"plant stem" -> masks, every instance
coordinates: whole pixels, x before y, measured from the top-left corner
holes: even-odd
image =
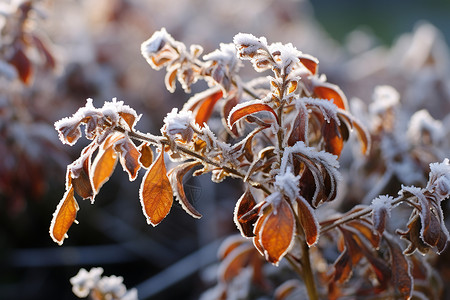
[[[308,294],[310,300],[318,300],[318,294],[311,265],[309,250],[309,247],[307,243],[303,239],[302,244],[302,252],[301,261],[300,259],[303,269],[303,275],[304,283],[305,283]]]
[[[222,166],[221,164],[206,157],[181,145],[176,144],[176,149],[181,152],[191,157],[199,160],[205,163],[216,167],[222,169],[228,173],[243,179],[246,175],[241,172],[240,171],[226,166]],[[149,134],[145,134],[138,132],[125,130],[124,128],[120,127],[114,127],[115,130],[123,133],[127,133],[129,137],[133,139],[150,143],[154,145],[159,145],[161,144],[170,146],[171,145],[169,140],[163,137],[155,136]],[[250,179],[247,179],[247,182],[256,188],[263,190],[266,194],[271,194],[271,191],[267,187],[260,183],[254,181]]]

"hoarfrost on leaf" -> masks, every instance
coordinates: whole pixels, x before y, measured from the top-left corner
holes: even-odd
[[[445,136],[445,131],[442,122],[433,118],[427,110],[423,109],[414,113],[410,120],[408,129],[407,134],[408,138],[414,143],[418,143],[424,135],[429,135],[430,141],[433,145],[435,144],[439,144]]]
[[[163,120],[165,124],[161,130],[163,134],[167,134],[173,141],[176,135],[180,135],[184,141],[190,141],[194,133],[192,127],[195,126],[195,119],[191,111],[181,110],[179,113],[177,108],[173,108],[171,112],[167,114],[167,115]]]
[[[386,86],[379,86],[375,87],[373,96],[374,102],[370,103],[369,110],[372,114],[377,115],[382,114],[386,111],[398,105],[399,104],[400,96],[399,94],[393,87],[385,85]]]
[[[430,164],[429,182],[428,183],[426,189],[430,191],[433,191],[439,195],[441,201],[449,197],[450,193],[450,168],[449,159],[446,157],[442,163],[434,163]]]
[[[284,193],[289,199],[293,201],[294,200],[298,197],[300,189],[299,190],[298,184],[300,180],[300,175],[295,176],[292,172],[290,166],[288,166],[285,172],[277,175],[275,177],[275,186],[277,186],[280,191],[284,192]]]

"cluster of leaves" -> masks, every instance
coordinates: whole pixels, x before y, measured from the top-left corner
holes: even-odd
[[[193,169],[196,176],[210,172],[212,181],[219,182],[228,177],[240,178],[245,186],[245,192],[237,201],[233,218],[242,236],[249,240],[234,241],[223,247],[220,298],[226,298],[238,273],[250,266],[253,281],[265,286],[262,274],[263,258],[276,266],[285,256],[293,269],[302,275],[310,298],[318,298],[314,280],[322,280],[329,289],[319,291],[334,299],[350,293],[363,294],[397,293],[403,300],[419,294],[413,285],[416,272],[411,272],[410,261],[420,265],[423,261],[407,258],[417,249],[422,252],[432,249],[439,253],[446,247],[449,236],[444,223],[440,204],[450,193],[450,168],[448,160],[431,165],[430,180],[425,188],[403,187],[398,198],[380,196],[369,205],[357,207],[338,217],[316,213],[324,204],[338,199],[342,180],[338,160],[353,128],[357,132],[363,154],[370,153],[371,137],[363,125],[350,113],[345,95],[337,86],[326,82],[325,75],[318,76],[318,59],[296,49],[292,44],[268,43],[265,38],[241,33],[235,36],[233,44],[221,44],[219,49],[200,58],[203,48],[194,44],[189,51],[163,29],[142,44],[141,51],[148,63],[155,69],[167,68],[166,88],[174,93],[177,79],[187,93],[197,80],[205,80],[210,88],[190,98],[181,110],[174,109],[165,117],[160,136],[140,133],[134,129],[139,117],[134,110],[119,101],[106,102],[102,108],[95,108],[91,99],[71,117],[55,122],[62,143],[73,145],[81,136],[81,125],[85,125],[85,135],[92,142],[81,152],[81,157],[67,167],[66,192],[53,216],[49,233],[55,242],[62,244],[69,228],[75,220],[78,207],[74,194],[92,202],[102,186],[111,175],[118,161],[133,181],[141,167],[148,169],[143,177],[139,194],[143,212],[149,224],[156,226],[166,217],[172,207],[174,195],[188,213],[198,219],[201,215],[188,200],[182,184],[184,175]],[[398,239],[385,230],[391,209],[402,202],[412,207],[408,231],[398,233],[410,242],[409,248],[402,252]],[[273,75],[246,83],[238,76],[241,60],[250,60],[256,72],[272,71]],[[362,268],[367,274],[350,292],[343,285],[352,278],[352,272],[363,261],[369,262]],[[327,258],[323,249],[333,243],[331,232],[339,233],[336,245],[339,256],[333,260]],[[331,264],[332,273],[311,268],[310,247],[323,264]],[[296,283],[291,282],[277,289],[277,299],[284,299],[296,289]],[[217,110],[224,126],[214,132],[207,123]],[[165,153],[177,164],[170,170],[166,170]],[[156,147],[160,152],[154,160],[150,146]],[[429,275],[417,272],[424,279]]]

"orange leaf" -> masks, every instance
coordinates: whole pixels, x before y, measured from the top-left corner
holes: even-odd
[[[281,199],[274,209],[269,212],[261,229],[259,232],[259,238],[265,254],[266,260],[276,265],[288,251],[293,241],[295,230],[295,221],[293,211],[285,199]]]
[[[306,199],[300,196],[297,200],[298,206],[298,214],[303,230],[305,234],[307,244],[310,246],[314,245],[318,241],[319,235],[319,225],[314,215],[312,207],[309,204]]]
[[[203,126],[204,123],[208,121],[213,111],[215,105],[218,100],[222,99],[223,95],[223,91],[222,90],[218,90],[210,95],[204,99],[196,111],[195,116],[195,120],[198,125]]]
[[[332,118],[329,123],[325,122],[323,123],[322,132],[322,133],[324,140],[325,151],[326,151],[333,154],[338,156],[339,157],[344,145],[344,142],[342,136],[340,132],[340,128],[336,121]]]
[[[149,224],[156,226],[166,217],[170,210],[173,202],[173,194],[170,182],[166,174],[166,169],[164,159],[164,153],[162,150],[159,155],[150,167],[143,179],[139,192],[140,200],[143,212],[146,217]]]
[[[185,193],[183,185],[183,178],[186,173],[194,167],[200,164],[198,161],[190,161],[192,162],[187,162],[179,165],[173,168],[170,172],[170,181],[177,200],[179,201],[183,209],[194,218],[201,218],[202,216],[188,200]]]
[[[250,243],[246,243],[240,245],[231,251],[226,257],[220,266],[219,273],[219,277],[222,282],[228,283],[232,281],[236,276],[240,274],[241,270],[248,265],[250,258],[251,254],[254,250]]]
[[[278,124],[278,118],[276,113],[275,112],[269,105],[261,103],[254,101],[251,101],[244,103],[235,107],[230,113],[228,119],[228,124],[229,128],[233,128],[234,124],[242,118],[251,114],[258,113],[256,112],[266,111],[272,113]]]
[[[153,161],[153,153],[148,143],[142,143],[138,148],[138,150],[141,154],[139,161],[144,168],[149,168]]]
[[[113,172],[115,168],[117,161],[117,155],[113,147],[111,146],[105,150],[104,149],[100,149],[97,155],[92,164],[92,170],[93,170],[91,179],[95,194],[98,194],[99,190],[104,183],[109,179]]]
[[[63,197],[63,198],[58,205],[54,214],[50,227],[50,235],[53,240],[60,245],[62,245],[63,241],[67,236],[67,232],[70,227],[75,221],[76,215],[79,207],[74,197],[74,190],[73,186],[70,186]]]
[[[140,153],[132,141],[127,137],[124,138],[116,142],[114,147],[116,151],[120,154],[120,162],[124,170],[128,173],[130,181],[136,180],[137,173],[141,166],[139,162]]]
[[[342,110],[347,110],[347,100],[345,96],[338,86],[329,83],[323,82],[315,82],[315,84],[317,84],[314,88],[313,92],[317,98],[332,100],[333,98],[333,103],[339,108],[344,109]]]
[[[243,216],[250,211],[256,206],[256,202],[254,198],[249,189],[247,189],[245,193],[241,196],[236,205],[234,213],[234,221],[239,230],[244,237],[251,237],[255,236],[253,232],[253,226],[256,221],[257,213],[252,218],[248,219],[242,219]]]
[[[316,74],[318,67],[318,63],[319,63],[318,59],[309,55],[305,54],[304,54],[300,57],[299,58],[300,62],[314,75]]]

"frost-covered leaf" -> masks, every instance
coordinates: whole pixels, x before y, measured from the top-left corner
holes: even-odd
[[[134,144],[126,135],[123,139],[117,141],[114,146],[115,151],[121,155],[119,160],[124,170],[128,173],[130,182],[131,181],[135,180],[138,172],[141,166],[139,162],[139,157],[140,159],[141,154],[138,150]]]
[[[145,175],[142,181],[139,193],[142,209],[148,223],[154,226],[158,225],[167,215],[172,207],[173,199],[173,194],[170,182],[166,174],[166,169],[164,159],[164,151],[161,151]]]
[[[307,108],[303,102],[299,101],[294,104],[298,113],[292,125],[292,128],[287,142],[288,146],[293,146],[297,141],[301,141],[307,144],[308,140],[308,129],[309,113]]]
[[[235,248],[226,256],[224,260],[221,264],[219,270],[219,278],[222,282],[227,283],[232,281],[242,270],[244,268],[248,265],[250,258],[252,254],[255,251],[250,243],[243,243]]]
[[[410,266],[406,258],[397,242],[388,236],[386,239],[390,251],[391,257],[391,261],[392,275],[395,289],[403,296],[403,299],[410,299],[413,287],[413,279],[410,272]]]
[[[73,186],[69,186],[65,194],[60,202],[57,207],[55,212],[54,212],[50,228],[50,235],[53,240],[61,246],[63,242],[67,236],[67,232],[70,227],[75,221],[76,215],[79,208],[74,196],[74,190]]]
[[[340,109],[347,110],[348,105],[347,102],[347,98],[339,87],[333,84],[323,81],[319,79],[313,79],[312,82],[314,87],[313,90],[314,97],[323,99],[332,100],[335,105]]]
[[[78,159],[68,166],[68,173],[71,178],[71,181],[75,192],[84,199],[90,199],[93,203],[95,194],[94,189],[92,185],[91,178],[91,159],[93,152],[99,147],[95,143],[91,143],[83,149],[81,156]]]
[[[302,53],[303,54],[299,57],[300,61],[304,66],[306,68],[310,71],[312,75],[315,75],[317,73],[318,67],[319,62],[318,59],[310,55]]]
[[[189,201],[186,196],[183,185],[183,178],[187,172],[196,166],[200,165],[200,163],[196,161],[191,161],[178,165],[169,171],[169,179],[176,198],[180,203],[183,209],[194,218],[201,218],[202,216]]]
[[[149,168],[153,161],[153,152],[148,143],[142,143],[138,148],[139,153],[140,151],[141,156],[139,157],[139,161],[141,165],[145,168]]]
[[[265,211],[263,216],[259,217],[264,220],[260,228],[257,224],[255,228],[255,237],[259,242],[264,252],[265,259],[276,266],[288,251],[292,245],[295,231],[295,220],[293,212],[287,201],[282,198],[274,201],[271,204],[272,209]]]
[[[183,110],[182,109],[179,113],[177,108],[173,108],[171,112],[167,114],[167,115],[164,119],[164,125],[160,132],[166,135],[172,140],[176,140],[176,139],[180,140],[184,142],[191,142],[194,132],[192,127],[194,123],[194,117],[192,112]]]
[[[109,179],[113,172],[115,168],[117,161],[117,155],[115,151],[113,145],[105,149],[100,148],[99,152],[94,160],[92,164],[92,185],[94,189],[95,194],[99,194],[98,193],[102,185]]]
[[[372,200],[371,208],[372,206],[372,219],[373,227],[378,234],[382,236],[386,226],[386,222],[388,217],[390,217],[391,203],[393,198],[389,196],[380,196]]]
[[[236,204],[234,212],[234,221],[239,230],[244,237],[252,237],[256,235],[253,232],[253,226],[257,219],[258,211],[255,211],[251,216],[247,215],[257,204],[250,190],[251,189],[247,189],[243,195],[239,199]]]
[[[195,121],[199,126],[203,126],[203,123],[208,121],[218,100],[222,99],[223,93],[219,86],[216,86],[195,95],[188,100],[183,107],[182,111],[192,111]]]
[[[273,109],[269,105],[265,104],[260,100],[252,100],[254,101],[249,101],[236,105],[231,111],[228,117],[228,124],[229,128],[233,128],[234,124],[242,118],[252,114],[264,111],[270,112],[274,117],[278,124],[278,119],[277,115]]]
[[[306,242],[310,247],[316,244],[318,240],[319,236],[319,225],[314,213],[314,211],[307,201],[301,196],[297,197],[298,210],[298,214],[299,220],[305,234]]]

